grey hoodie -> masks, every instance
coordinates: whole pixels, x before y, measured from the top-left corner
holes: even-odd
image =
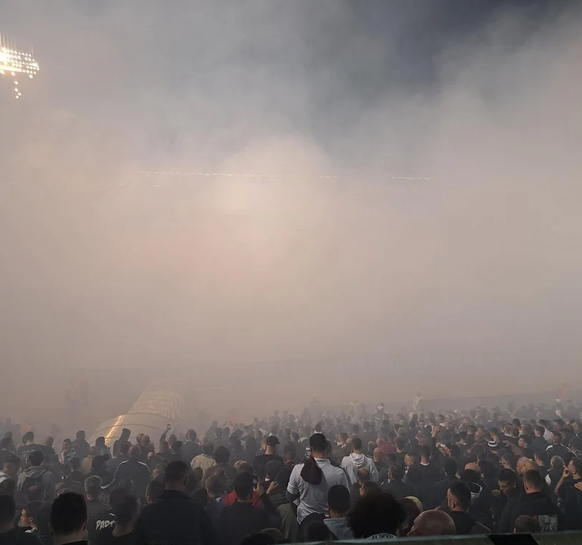
[[[349,540],[354,539],[353,533],[349,527],[346,518],[324,518],[324,523],[328,528],[336,537],[338,541]]]
[[[369,472],[370,478],[373,482],[378,482],[379,478],[378,471],[372,459],[362,454],[351,453],[350,455],[343,458],[341,466],[346,472],[350,485],[357,483],[357,471],[362,468],[367,468]]]
[[[22,493],[26,480],[29,478],[40,478],[40,480],[45,489],[45,492],[48,497],[52,497],[52,491],[54,491],[53,477],[51,472],[47,470],[44,466],[32,466],[22,471],[18,477],[17,484],[17,491]]]

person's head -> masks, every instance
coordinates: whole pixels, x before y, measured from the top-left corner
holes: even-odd
[[[170,448],[172,453],[178,456],[181,452],[182,446],[182,441],[177,440],[173,442],[172,441]],[[224,447],[222,448],[227,448],[225,447]]]
[[[3,450],[9,450],[12,446],[12,441],[13,443],[12,437],[6,436],[1,439],[0,444],[0,449]]]
[[[453,519],[445,511],[433,509],[422,512],[415,520],[408,536],[435,536],[456,535],[456,528]]]
[[[529,494],[539,492],[541,492],[543,485],[543,480],[539,472],[539,471],[531,469],[525,472],[523,476],[524,488],[526,493]]]
[[[95,446],[100,449],[104,448],[106,446],[105,443],[105,437],[101,436],[95,440]]]
[[[86,435],[85,431],[81,430],[76,433],[76,439],[80,441],[85,441],[86,439]]]
[[[447,503],[448,507],[451,512],[467,512],[471,503],[471,493],[467,485],[463,482],[459,481],[455,481],[450,486],[447,492]]]
[[[90,501],[98,498],[101,492],[102,478],[96,475],[88,476],[84,482],[84,486],[86,497]]]
[[[328,491],[328,502],[330,517],[333,518],[342,518],[346,516],[350,508],[351,504],[350,492],[344,485],[333,485]]]
[[[224,446],[220,446],[216,449],[215,454],[215,460],[217,464],[221,464],[223,465],[228,464],[230,457],[230,452],[228,448]]]
[[[348,433],[346,432],[340,432],[337,436],[337,443],[340,447],[346,444],[348,437]]]
[[[403,452],[406,448],[407,442],[405,438],[403,437],[398,437],[395,442],[396,448],[398,452]]]
[[[403,466],[399,463],[395,463],[388,469],[388,476],[391,481],[395,481],[399,482],[403,480],[405,475],[405,471]]]
[[[348,517],[348,523],[356,539],[365,539],[378,534],[387,533],[395,535],[398,529],[405,519],[405,512],[401,505],[392,495],[385,492],[378,492],[359,498]]]
[[[352,440],[351,446],[354,453],[361,454],[363,446],[361,438],[357,437],[353,437]]]
[[[212,442],[204,442],[202,447],[203,453],[204,454],[208,456],[210,456],[213,454],[214,450],[214,446]]]
[[[167,465],[164,477],[164,481],[165,489],[184,492],[186,489],[190,469],[188,465],[182,461],[172,461]]]
[[[285,463],[294,462],[296,459],[296,447],[294,443],[292,442],[288,442],[284,445],[283,450],[283,458]]]
[[[271,454],[275,454],[277,450],[277,446],[279,445],[279,441],[277,437],[274,435],[272,435],[267,438],[266,439],[266,449],[265,453],[269,455]]]
[[[563,471],[564,467],[564,463],[563,459],[559,456],[555,455],[550,459],[550,463],[551,469],[555,470],[556,471]]]
[[[557,431],[554,431],[551,439],[553,444],[556,445],[562,444],[561,443],[563,438],[561,433]]]
[[[126,493],[121,497],[111,501],[111,510],[115,517],[116,526],[132,526],[136,519],[138,514],[139,505],[137,499],[131,495]]]
[[[516,461],[514,455],[510,453],[504,453],[500,458],[500,462],[503,468],[508,469],[514,470],[516,466]]]
[[[402,500],[401,504],[405,512],[405,519],[404,523],[400,526],[399,531],[399,536],[404,537],[409,533],[416,519],[422,511],[420,501],[416,498],[411,497],[407,497]]]
[[[531,443],[531,439],[530,437],[525,435],[521,435],[518,440],[518,447],[522,449],[528,449]]]
[[[134,459],[140,459],[141,457],[141,450],[140,446],[136,444],[129,447],[128,454],[129,458]]]
[[[34,502],[30,502],[21,510],[21,514],[19,524],[20,526],[25,527],[36,528],[37,524],[38,514],[43,504],[43,501],[38,501]]]
[[[445,475],[450,478],[455,478],[456,475],[458,471],[458,466],[457,462],[453,459],[451,458],[447,458],[444,462],[443,467]]]
[[[250,502],[252,495],[254,487],[253,476],[245,472],[237,474],[234,480],[233,486],[237,496],[237,500],[241,502]]]
[[[535,437],[543,437],[545,433],[546,429],[542,426],[539,425],[535,427],[534,430]]]
[[[26,445],[33,444],[34,442],[34,433],[31,431],[30,431],[23,434],[22,439],[23,444]]]
[[[43,455],[41,451],[34,451],[30,453],[28,460],[31,467],[41,466],[43,462]]]
[[[186,441],[191,442],[195,442],[197,439],[197,434],[193,429],[189,429],[186,433]]]
[[[159,480],[153,480],[149,482],[146,491],[146,503],[152,503],[160,499],[164,491],[164,483]]]
[[[582,478],[582,459],[575,457],[574,456],[570,462],[569,461],[568,468],[572,476],[576,479]]]
[[[320,433],[314,433],[310,438],[309,442],[312,456],[315,458],[326,458],[327,452],[327,443],[326,439],[324,435]]]
[[[11,477],[11,478],[16,479],[19,470],[21,466],[21,461],[19,457],[15,455],[9,455],[4,461],[2,471]]]
[[[84,499],[81,495],[70,492],[59,495],[53,502],[50,515],[50,524],[54,537],[54,542],[59,545],[76,542],[84,540],[87,522],[87,507]]]
[[[16,506],[13,495],[3,494],[0,497],[0,533],[6,533],[12,528],[15,514],[16,510]]]
[[[51,448],[53,447],[54,442],[54,438],[51,436],[47,436],[45,439],[44,444],[46,447]]]
[[[519,515],[514,522],[513,533],[525,533],[530,534],[535,533],[539,533],[541,529],[537,518],[532,517],[524,515]]]
[[[124,440],[122,441],[127,441],[129,438],[131,434],[131,432],[129,429],[125,428],[123,428],[121,434],[120,439]]]
[[[508,495],[518,486],[518,477],[515,471],[505,468],[500,471],[498,478],[498,483],[499,489],[503,494]]]

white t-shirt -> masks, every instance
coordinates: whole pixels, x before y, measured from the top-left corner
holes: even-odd
[[[301,474],[304,464],[297,464],[293,469],[290,478],[287,490],[290,494],[299,494],[299,505],[297,511],[297,519],[299,524],[309,515],[315,513],[327,514],[328,510],[327,495],[330,488],[335,485],[342,485],[349,489],[347,476],[343,469],[333,466],[328,459],[316,459],[317,464],[324,474],[321,483],[317,485],[310,484],[302,479]]]

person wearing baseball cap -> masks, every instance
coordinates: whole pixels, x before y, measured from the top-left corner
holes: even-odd
[[[262,481],[265,479],[265,467],[268,462],[272,460],[280,461],[283,465],[283,460],[280,456],[276,454],[279,443],[279,439],[275,435],[271,435],[266,440],[266,449],[264,454],[255,456],[253,463],[253,468],[256,476]]]

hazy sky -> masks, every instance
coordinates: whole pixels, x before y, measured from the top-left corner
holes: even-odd
[[[582,140],[580,11],[574,2],[267,0],[100,0],[0,0],[0,28],[24,48],[32,42],[42,73],[23,88],[24,98],[16,104],[8,81],[0,81],[0,160],[3,166],[0,188],[0,357],[22,377],[29,367],[51,370],[56,378],[73,369],[128,366],[151,372],[166,365],[192,365],[214,365],[245,372],[248,383],[262,386],[282,368],[314,371],[320,397],[332,403],[335,392],[350,390],[355,397],[408,398],[420,388],[428,395],[447,395],[452,385],[468,394],[481,393],[487,368],[501,392],[552,389],[565,378],[581,379],[579,320],[582,298],[580,147]],[[133,174],[138,170],[298,175],[294,179],[202,178],[154,179]],[[389,182],[390,175],[432,177],[425,182]],[[539,371],[542,364],[558,374],[555,378]],[[151,187],[156,179],[170,187]],[[18,401],[4,402],[15,411]]]

